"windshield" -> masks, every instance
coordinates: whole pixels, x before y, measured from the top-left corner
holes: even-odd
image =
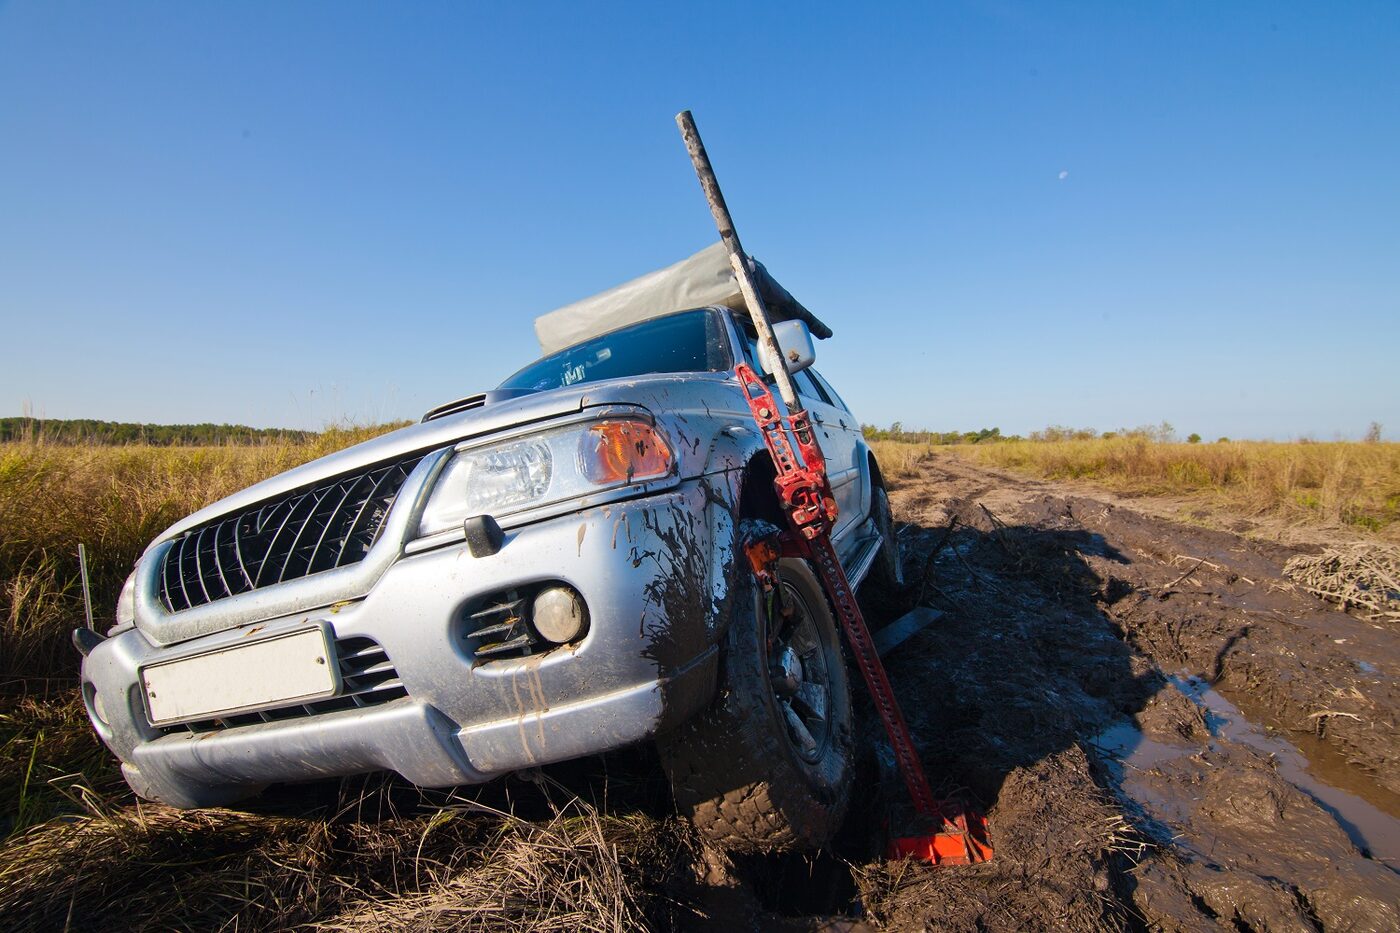
[[[547,390],[586,382],[656,373],[709,372],[726,371],[734,365],[717,313],[701,309],[649,320],[597,337],[543,358],[519,371],[501,384],[499,389]]]

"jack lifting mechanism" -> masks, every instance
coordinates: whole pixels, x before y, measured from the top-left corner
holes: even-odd
[[[987,861],[993,856],[985,816],[959,803],[935,799],[875,645],[829,536],[838,513],[824,459],[808,414],[801,406],[785,366],[775,366],[774,376],[787,413],[785,417],[762,378],[742,361],[735,371],[776,469],[775,488],[789,525],[786,530],[750,543],[745,550],[765,593],[780,595],[774,564],[781,556],[808,559],[821,579],[884,726],[919,823],[912,835],[890,835],[888,853],[891,858],[919,858],[937,865],[964,865]],[[676,119],[761,343],[771,361],[782,359],[766,310],[754,284],[749,265],[691,113],[684,110]]]

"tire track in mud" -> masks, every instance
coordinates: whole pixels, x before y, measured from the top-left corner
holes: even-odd
[[[920,597],[947,614],[888,661],[931,776],[944,790],[964,789],[989,806],[998,858],[988,865],[954,870],[879,864],[862,874],[863,900],[872,920],[895,928],[1006,929],[1392,929],[1400,927],[1400,876],[1387,848],[1370,858],[1358,846],[1400,846],[1394,818],[1398,657],[1392,633],[1330,609],[1284,585],[1279,571],[1290,550],[1143,515],[1057,484],[1015,479],[938,457],[916,478],[891,485],[909,584],[903,604]],[[1291,781],[1281,765],[1291,733],[1314,755],[1331,756],[1326,780],[1375,803],[1368,826],[1357,826],[1317,795],[1316,773]],[[887,615],[901,607],[886,594],[871,595]],[[1242,709],[1231,725],[1226,696]],[[1284,730],[1271,734],[1247,716]]]

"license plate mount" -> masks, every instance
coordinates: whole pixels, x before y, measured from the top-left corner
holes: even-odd
[[[191,655],[145,665],[138,672],[150,721],[156,726],[229,716],[326,699],[337,694],[341,685],[333,645],[323,625],[281,633],[248,642],[236,642]]]

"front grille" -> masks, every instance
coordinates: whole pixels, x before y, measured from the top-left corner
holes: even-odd
[[[533,631],[525,618],[526,595],[515,589],[494,594],[470,607],[466,617],[468,629],[465,633],[469,648],[479,662],[528,656],[540,647],[541,640]]]
[[[349,637],[335,642],[342,685],[341,692],[336,696],[308,703],[168,726],[161,730],[166,734],[185,731],[203,733],[259,723],[289,720],[341,710],[374,706],[407,696],[407,692],[385,651],[378,643],[368,637]]]
[[[160,598],[168,611],[176,612],[237,594],[362,561],[378,536],[388,512],[406,477],[423,458],[419,456],[399,462],[380,466],[298,491],[190,530],[166,551],[160,579]]]

